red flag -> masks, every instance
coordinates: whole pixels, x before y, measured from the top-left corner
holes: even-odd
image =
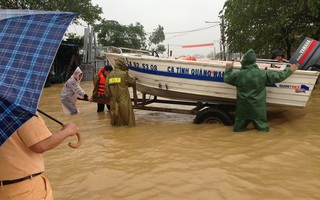
[[[205,43],[207,44],[202,44],[188,45],[183,45],[182,48],[188,48],[201,47],[210,46],[214,46],[214,43]]]

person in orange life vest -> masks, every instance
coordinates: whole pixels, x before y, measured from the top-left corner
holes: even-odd
[[[105,102],[109,102],[109,99],[106,97],[104,89],[105,86],[106,76],[114,69],[109,65],[106,66],[102,67],[99,71],[93,78],[93,83],[94,87],[92,95],[93,99],[94,102],[98,102],[97,105],[97,112],[104,112]]]

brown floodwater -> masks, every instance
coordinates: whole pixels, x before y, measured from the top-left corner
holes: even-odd
[[[96,104],[82,101],[78,101],[78,106],[81,113],[73,116],[63,114],[59,97],[63,84],[55,84],[49,88],[45,88],[40,101],[39,108],[63,122],[73,122],[77,124],[83,139],[83,144],[77,149],[73,149],[68,146],[68,142],[76,142],[76,137],[67,139],[58,147],[44,154],[46,166],[45,174],[50,180],[56,200],[189,200],[214,200],[301,199],[320,199],[320,97],[320,84],[317,84],[305,108],[268,108],[268,118],[271,129],[267,134],[251,129],[241,133],[233,133],[232,127],[210,124],[193,124],[194,115],[190,115],[140,110],[135,110],[137,126],[133,127],[111,127],[110,122],[110,116],[107,110],[103,113],[96,113]],[[45,117],[43,117],[50,130],[54,133],[60,129],[59,125]],[[92,90],[92,81],[81,82],[82,87],[90,94]]]

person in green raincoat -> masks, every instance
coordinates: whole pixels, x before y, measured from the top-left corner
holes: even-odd
[[[110,98],[110,104],[111,124],[115,126],[125,126],[123,125],[134,126],[135,124],[135,118],[133,109],[130,95],[128,87],[132,87],[135,83],[136,78],[130,77],[128,73],[128,66],[124,58],[125,57],[119,57],[115,62],[114,70],[108,74],[106,79],[105,86],[105,92],[106,96]]]
[[[249,123],[252,122],[255,128],[260,131],[269,132],[269,124],[267,120],[266,113],[266,85],[267,85],[283,81],[291,75],[298,68],[295,64],[288,67],[281,71],[276,71],[260,70],[256,63],[256,55],[253,49],[249,49],[245,54],[241,62],[241,67],[240,71],[233,71],[233,63],[228,63],[225,71],[224,78],[224,82],[237,87],[237,95],[236,102],[235,119],[233,131],[237,132],[245,130]]]

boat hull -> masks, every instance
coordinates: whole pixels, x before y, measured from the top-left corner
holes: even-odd
[[[224,61],[207,62],[203,61],[191,61],[170,59],[158,58],[149,56],[139,55],[121,54],[107,53],[107,58],[113,66],[116,58],[123,56],[127,58],[130,76],[137,76],[137,90],[142,93],[172,99],[213,103],[234,104],[236,99],[236,87],[224,83],[223,78],[225,70],[226,62]],[[298,70],[283,82],[267,86],[267,103],[274,105],[283,105],[301,107],[305,106],[315,85],[320,72],[314,71]],[[241,66],[240,63],[235,63],[235,70],[239,70]],[[259,64],[263,71],[268,65]],[[270,68],[266,70],[272,70],[276,71],[281,69]]]

